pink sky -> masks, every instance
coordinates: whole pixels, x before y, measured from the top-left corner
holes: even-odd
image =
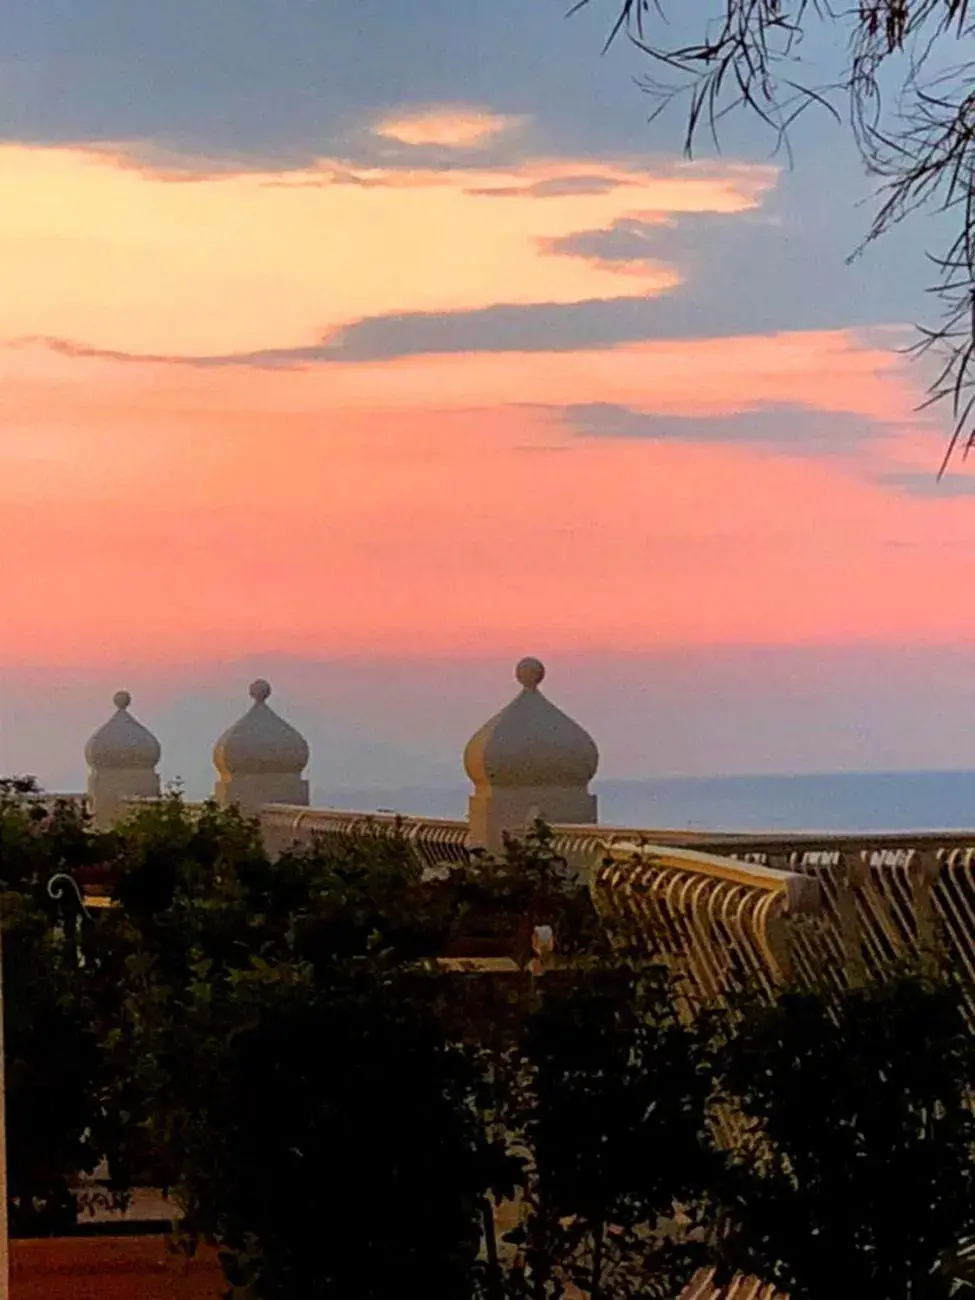
[[[545,198],[484,195],[579,173],[583,163],[539,161],[463,175],[428,168],[344,183],[327,161],[302,174],[218,174],[184,181],[101,151],[0,148],[0,175],[25,201],[0,209],[5,437],[0,444],[0,537],[7,552],[31,557],[7,576],[4,663],[206,659],[217,642],[240,653],[482,655],[540,645],[548,653],[713,644],[955,640],[973,634],[975,610],[955,596],[974,576],[975,519],[966,500],[904,495],[885,476],[933,473],[942,433],[917,423],[918,382],[891,350],[895,335],[840,330],[639,343],[575,352],[485,352],[279,368],[192,364],[192,357],[307,346],[360,318],[393,312],[471,310],[501,302],[562,302],[660,292],[681,280],[679,266],[613,267],[547,250],[545,242],[638,214],[665,223],[684,211],[756,212],[776,177],[768,168],[584,165],[613,184],[606,192]],[[560,408],[610,403],[654,415],[715,418],[785,404],[820,413],[827,454],[802,455],[786,444],[578,435]],[[848,454],[829,455],[829,428],[838,412],[876,423],[877,435]],[[437,119],[423,131],[476,130]]]
[[[764,402],[799,402],[824,412],[847,411],[891,422],[889,459],[924,468],[936,439],[899,433],[898,413],[908,427],[912,395],[886,353],[842,333],[636,346],[602,352],[437,358],[277,372],[65,357],[36,347],[6,353],[6,421],[20,432],[2,448],[0,538],[8,553],[30,555],[5,581],[9,625],[1,653],[7,662],[99,661],[107,651],[159,660],[209,655],[216,636],[249,651],[479,653],[541,643],[550,651],[760,641],[935,640],[969,635],[974,615],[952,595],[970,572],[975,529],[965,500],[909,500],[866,477],[863,456],[818,460],[741,446],[579,437],[551,411],[556,402],[623,402],[636,409],[710,417]]]

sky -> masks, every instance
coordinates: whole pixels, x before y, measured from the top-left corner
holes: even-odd
[[[466,736],[513,693],[512,663],[529,652],[548,662],[550,694],[593,732],[607,777],[974,766],[975,478],[962,464],[938,484],[946,413],[917,410],[930,375],[903,355],[915,321],[930,315],[924,254],[938,223],[923,218],[849,263],[868,226],[871,185],[844,130],[822,113],[797,124],[791,163],[755,123],[730,123],[721,148],[684,160],[679,113],[649,121],[640,54],[621,43],[601,54],[614,3],[598,0],[572,18],[553,0],[6,0],[0,24],[0,542],[5,553],[0,670],[0,771],[36,773],[51,789],[80,787],[84,737],[107,716],[116,687],[133,690],[135,713],[164,740],[163,774],[206,789],[212,740],[243,709],[251,676],[269,677],[282,711],[311,738],[313,786],[457,784]],[[832,49],[817,36],[806,57],[828,68]]]

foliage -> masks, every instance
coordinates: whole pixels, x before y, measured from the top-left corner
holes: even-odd
[[[154,1063],[159,1075],[152,1097],[157,1136],[173,1151],[189,1228],[220,1241],[234,1294],[268,1297],[307,1295],[390,1296],[396,1291],[470,1297],[480,1236],[478,1194],[481,1180],[472,1113],[462,1105],[466,1084],[465,1060],[444,1038],[434,1013],[422,1014],[423,1000],[374,966],[353,971],[341,962],[327,979],[300,964],[278,963],[220,978],[203,969],[179,1007],[180,1017],[157,1036]]]
[[[137,813],[115,836],[118,910],[99,917],[102,968],[125,993],[119,1022],[104,1038],[129,1106],[142,1097],[141,1125],[160,1177],[173,1184],[186,1212],[186,1230],[221,1242],[234,1295],[262,1300],[306,1294],[384,1296],[407,1289],[438,1295],[555,1296],[564,1280],[598,1273],[602,1296],[667,1294],[676,1272],[666,1246],[644,1248],[679,1198],[692,1202],[704,1173],[703,1116],[708,1085],[690,1029],[676,1023],[661,975],[607,948],[582,882],[571,874],[542,826],[497,862],[481,855],[435,876],[422,871],[404,837],[379,831],[323,840],[268,861],[255,826],[231,811],[206,808],[196,817],[175,798]],[[510,976],[445,974],[433,959],[472,936],[516,957]],[[537,979],[531,974],[532,928],[550,925],[558,952],[583,963]],[[526,1196],[522,1227],[510,1241],[496,1229],[495,1208],[521,1186]]]
[[[190,811],[177,795],[141,809],[107,835],[93,830],[77,812],[6,789],[0,813],[0,865],[4,891],[13,1217],[19,1231],[62,1228],[72,1217],[71,1182],[107,1153],[119,1194],[141,1181],[171,1187],[183,1209],[187,1247],[201,1236],[219,1242],[233,1300],[421,1292],[449,1300],[557,1300],[570,1285],[596,1300],[673,1297],[701,1261],[757,1277],[798,1300],[848,1292],[892,1300],[942,1300],[965,1272],[961,1246],[975,1234],[972,1178],[974,1049],[957,980],[946,972],[907,972],[836,995],[806,989],[687,1020],[664,971],[596,923],[585,883],[571,873],[542,825],[496,861],[482,854],[434,874],[423,870],[405,836],[378,829],[320,840],[270,859],[255,821],[210,805]],[[45,885],[57,871],[89,872],[99,864],[110,872],[118,907],[94,911],[71,943]],[[514,958],[509,974],[447,973],[435,958],[474,943]],[[734,1150],[719,1150],[709,1123],[718,1110],[741,1118]],[[550,927],[555,951],[539,975],[532,932]]]
[[[714,1180],[716,1152],[706,1137],[706,1115],[711,1086],[705,1036],[677,1018],[668,979],[635,953],[578,973],[554,974],[539,982],[536,1008],[525,1030],[526,1087],[522,1096],[524,1141],[531,1155],[527,1194],[530,1212],[524,1227],[525,1267],[530,1294],[561,1296],[567,1280],[592,1298],[679,1295],[697,1259],[687,1248],[687,1238],[706,1210],[705,1192]]]
[[[233,809],[187,808],[177,794],[138,810],[109,833],[96,832],[76,808],[39,799],[31,786],[0,787],[0,882],[3,887],[12,1227],[18,1232],[62,1231],[74,1217],[73,1183],[107,1155],[119,1198],[139,1182],[171,1187],[183,1209],[186,1247],[202,1236],[220,1243],[232,1300],[359,1294],[377,1300],[408,1290],[450,1300],[557,1300],[570,1285],[595,1300],[673,1297],[701,1261],[759,1278],[798,1300],[849,1292],[891,1300],[942,1300],[966,1274],[962,1246],[973,1236],[973,1046],[958,980],[945,971],[906,972],[838,994],[806,989],[689,1019],[678,1011],[669,978],[634,941],[598,925],[585,884],[569,870],[542,824],[497,860],[481,854],[438,872],[424,871],[405,836],[381,828],[323,839],[270,859],[256,824]],[[52,899],[47,882],[61,872],[80,878],[108,871],[117,905],[82,918]],[[471,949],[514,957],[509,973],[447,973],[436,957]],[[719,1149],[711,1121],[719,1113],[740,1118],[732,1151]],[[555,948],[540,975],[534,940],[538,926],[550,928]]]
[[[428,883],[428,896],[448,919],[447,943],[472,936],[507,940],[510,954],[523,966],[531,960],[533,932],[538,925],[547,925],[558,934],[558,952],[563,956],[579,956],[601,951],[605,937],[592,905],[587,884],[553,848],[551,831],[540,821],[522,840],[507,836],[503,856],[497,860],[477,850],[466,864],[456,864],[437,881]]]
[[[115,1110],[129,1125],[120,1124],[114,1166],[126,1170],[122,1181],[132,1181],[140,1168],[156,1184],[168,1185],[178,1177],[179,1146],[147,1140],[148,1124],[144,1113],[146,1089],[159,1086],[153,1063],[159,1035],[178,1029],[202,986],[233,983],[255,969],[289,969],[309,962],[313,975],[383,939],[408,946],[414,940],[409,895],[418,874],[404,842],[366,834],[325,849],[319,845],[285,854],[272,864],[263,847],[258,826],[235,810],[208,805],[190,814],[176,792],[158,804],[140,809],[113,832],[111,870],[116,908],[100,913],[88,942],[100,971],[108,1015],[100,1030],[116,1086]],[[190,1088],[203,1044],[188,1052],[183,1042],[171,1060],[172,1071]],[[125,994],[120,1002],[109,995],[112,987]],[[367,881],[375,894],[370,904],[365,897]]]
[[[700,1259],[770,1282],[796,1300],[820,1300],[827,1291],[919,1300],[947,1297],[962,1243],[972,1234],[972,1049],[957,984],[948,976],[910,972],[838,995],[806,990],[686,1021],[677,1016],[670,982],[638,951],[614,947],[594,921],[585,886],[569,872],[542,826],[496,862],[482,855],[432,876],[421,869],[404,837],[379,831],[322,840],[269,861],[255,825],[231,811],[188,812],[176,797],[137,814],[111,840],[119,909],[99,917],[92,946],[105,988],[122,990],[120,1013],[101,1039],[157,1167],[173,1183],[186,1210],[186,1229],[221,1242],[233,1296],[248,1300],[351,1291],[378,1298],[407,1287],[445,1296],[555,1300],[569,1283],[600,1300],[674,1295]],[[445,974],[433,958],[473,937],[515,957],[510,975]],[[708,1114],[720,1105],[744,1118],[741,1143],[728,1155],[709,1137]],[[540,977],[532,974],[532,928],[551,926],[558,961]],[[500,1230],[496,1213],[517,1191],[523,1208],[513,1231]]]
[[[256,826],[235,812],[208,807],[191,817],[176,797],[141,812],[118,831],[116,896],[122,906],[104,917],[105,941],[126,994],[119,1025],[106,1037],[119,1081],[134,1081],[153,1158],[185,1206],[188,1230],[220,1241],[234,1295],[385,1294],[413,1282],[446,1297],[471,1294],[480,1230],[474,1117],[466,1103],[467,1057],[446,1040],[435,1013],[436,999],[417,984],[408,962],[420,943],[410,904],[420,873],[404,839],[368,833],[333,844],[317,844],[268,861]]]
[[[975,438],[975,213],[975,96],[973,92],[975,12],[968,0],[864,0],[852,6],[834,5],[828,0],[726,0],[694,6],[695,37],[686,40],[688,5],[660,0],[610,0],[615,17],[609,40],[624,32],[644,52],[655,70],[643,83],[658,111],[683,94],[688,101],[685,147],[690,152],[704,129],[717,139],[719,125],[731,112],[750,110],[772,129],[778,142],[787,144],[789,127],[807,107],[824,107],[838,120],[848,119],[868,169],[882,181],[879,207],[866,237],[869,243],[921,208],[950,212],[955,226],[947,247],[931,255],[938,277],[933,290],[945,306],[941,322],[921,331],[918,351],[933,350],[941,368],[931,388],[931,400],[950,399],[957,423],[941,471],[962,437],[967,451]],[[810,80],[802,61],[803,49],[823,30],[842,61],[836,78],[825,84]],[[577,0],[573,12],[597,1]]]
[[[950,971],[923,974],[909,970],[894,973],[888,980],[852,988],[837,996],[815,991],[787,992],[772,1006],[750,1005],[740,1023],[728,1027],[719,1062],[725,1100],[745,1118],[745,1134],[721,1189],[727,1221],[717,1249],[723,1270],[755,1275],[796,1300],[820,1300],[845,1294],[889,1300],[939,1300],[952,1294],[960,1247],[975,1235],[975,1119],[971,1107],[975,1077],[975,1045],[965,1019],[963,991]]]

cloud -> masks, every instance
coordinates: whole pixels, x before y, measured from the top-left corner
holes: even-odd
[[[102,349],[55,337],[28,337],[10,341],[7,346],[26,346],[39,343],[67,354],[107,357],[123,361],[185,364],[205,368],[242,367],[269,369],[380,361],[424,356],[496,353],[550,354],[600,352],[630,344],[703,339],[741,338],[750,326],[757,336],[794,335],[836,328],[843,313],[809,301],[794,304],[767,302],[760,312],[742,318],[731,303],[704,310],[698,301],[677,289],[653,294],[565,303],[500,303],[487,307],[455,312],[399,312],[368,317],[337,328],[310,343],[293,347],[261,348],[248,351],[192,355],[133,353],[120,349]],[[851,305],[848,315],[850,325],[873,323],[875,314],[862,299]],[[900,335],[884,344],[894,347]]]
[[[705,417],[669,413],[663,414],[611,403],[595,402],[567,406],[560,412],[565,424],[578,437],[586,439],[613,439],[710,444],[744,445],[788,455],[813,456],[848,455],[887,431],[882,423],[855,413],[818,410],[794,403],[765,403],[748,410]]]
[[[666,226],[665,218],[661,217],[656,222],[631,218],[619,220],[606,229],[585,231],[549,240],[545,246],[547,251],[555,254],[580,257],[602,266],[621,266],[648,265],[659,262],[661,255],[661,232]]]
[[[654,173],[627,161],[597,164],[546,160],[462,170],[440,167],[350,169],[331,159],[300,171],[202,175],[183,185],[132,168],[130,156],[97,151],[0,147],[0,185],[22,196],[18,204],[0,207],[0,338],[48,337],[115,352],[209,357],[319,346],[355,322],[381,317],[480,311],[495,304],[563,304],[663,292],[679,281],[674,267],[647,268],[636,285],[579,258],[549,256],[544,243],[651,208],[673,214],[704,211],[743,212],[756,205],[776,178],[772,170],[731,165]],[[472,192],[495,185],[555,187],[544,203],[530,197],[497,204]],[[606,181],[600,191],[576,192],[573,181],[583,173]]]
[[[677,268],[681,289],[655,313],[661,330],[699,333],[733,331],[783,329],[912,321],[923,286],[924,267],[909,265],[894,243],[886,245],[851,263],[847,259],[850,250],[831,228],[783,212],[776,191],[764,202],[732,215],[720,212],[647,212],[622,214],[606,225],[576,230],[546,240],[546,251],[564,258],[577,258],[604,272],[639,274],[661,263]]]
[[[53,338],[22,338],[7,345],[22,347],[40,344],[66,355],[103,357],[123,361],[185,364],[204,368],[234,366],[277,368],[378,361],[418,356],[494,352],[551,353],[601,350],[621,344],[648,340],[663,333],[656,326],[654,307],[658,300],[645,295],[631,298],[589,300],[577,303],[511,303],[458,312],[401,312],[366,318],[324,335],[318,342],[296,347],[258,349],[248,352],[190,356],[128,353],[120,349],[96,349],[76,341]]]
[[[252,364],[307,362],[369,361],[404,356],[490,352],[567,352],[600,350],[620,344],[651,339],[656,333],[652,298],[644,295],[630,298],[589,300],[569,304],[547,303],[501,303],[467,312],[390,314],[353,323],[315,347],[249,359]]]
[[[413,147],[437,147],[451,149],[469,149],[483,146],[522,124],[523,118],[495,113],[483,108],[460,104],[442,104],[401,111],[379,121],[373,128],[374,134],[384,139]]]
[[[480,197],[499,198],[550,198],[571,195],[595,195],[609,193],[623,186],[632,184],[631,179],[625,176],[611,176],[582,173],[578,175],[567,175],[514,186],[497,185],[469,189],[469,193]]]
[[[891,488],[902,494],[912,497],[935,500],[945,500],[975,496],[975,476],[962,473],[950,473],[938,481],[936,467],[933,463],[930,471],[893,471],[878,473],[873,480],[882,486]]]

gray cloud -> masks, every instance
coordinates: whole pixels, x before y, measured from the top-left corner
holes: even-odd
[[[263,368],[294,367],[318,364],[364,362],[430,354],[451,354],[502,351],[530,352],[596,350],[626,343],[667,336],[654,328],[654,314],[661,304],[643,296],[631,298],[586,301],[574,304],[504,304],[467,311],[439,313],[407,312],[365,318],[311,345],[288,348],[272,348],[243,353],[189,357],[167,356],[141,356],[89,347],[80,342],[49,338],[31,338],[14,341],[14,347],[38,343],[67,355],[101,356],[117,360],[147,361],[214,367],[242,365]]]
[[[571,304],[498,304],[480,309],[443,313],[410,312],[367,318],[345,328],[311,360],[364,361],[432,353],[458,353],[496,351],[522,352],[595,350],[654,337],[654,301],[643,295],[620,299],[597,299]]]
[[[669,339],[732,336],[743,332],[734,321],[701,311],[692,303],[682,303],[669,295],[663,298],[639,297],[589,300],[572,304],[501,304],[475,310],[443,313],[405,312],[366,318],[312,344],[288,348],[270,348],[243,353],[194,356],[140,356],[88,347],[80,342],[48,338],[17,340],[18,345],[38,342],[68,355],[108,357],[117,360],[149,361],[210,367],[245,366],[260,368],[287,368],[322,364],[367,362],[423,355],[493,352],[560,352],[601,350],[624,344]],[[814,321],[799,316],[773,324],[771,318],[759,332],[840,326],[838,319]]]
[[[3,341],[3,347],[19,350],[31,347],[41,347],[64,356],[82,358],[98,358],[126,362],[139,363],[148,361],[173,364],[198,363],[204,358],[182,358],[175,356],[131,353],[118,350],[98,348],[77,341],[50,336],[30,335]]]
[[[565,406],[559,412],[567,428],[578,437],[588,439],[619,439],[749,445],[801,456],[835,456],[853,453],[884,431],[884,426],[865,418],[843,412],[820,411],[794,404],[765,404],[748,411],[702,417],[641,412],[625,406],[607,403],[591,403]]]
[[[617,221],[611,227],[575,233],[546,241],[545,250],[553,254],[580,257],[600,264],[627,263],[657,263],[666,249],[667,235],[672,232],[664,220],[656,222],[629,218]]]
[[[889,272],[884,258],[897,250],[892,244],[880,255],[847,266],[831,232],[773,223],[757,213],[730,214],[686,214],[668,223],[629,219],[602,230],[583,231],[547,245],[552,255],[585,257],[609,265],[666,263],[675,267],[685,282],[665,294],[593,299],[577,303],[501,304],[460,312],[405,312],[363,319],[311,348],[260,351],[236,362],[255,365],[296,365],[335,361],[364,361],[434,353],[598,350],[628,343],[858,327],[910,320],[914,288],[900,269]]]
[[[532,182],[522,185],[491,186],[467,189],[469,194],[486,197],[550,198],[577,195],[597,195],[609,193],[636,182],[627,178],[585,174],[578,174]]]
[[[939,481],[937,477],[937,465],[933,462],[930,472],[916,471],[893,471],[881,473],[875,476],[874,481],[883,486],[889,487],[909,496],[930,499],[952,499],[975,495],[975,476],[954,473],[950,473]]]
[[[551,255],[578,257],[607,269],[670,264],[680,273],[683,283],[665,302],[659,328],[668,331],[690,328],[699,334],[705,309],[720,334],[733,322],[736,333],[762,332],[768,329],[796,329],[912,321],[924,286],[924,269],[900,255],[897,239],[872,248],[868,256],[848,262],[852,244],[844,246],[835,229],[781,211],[781,195],[773,195],[760,210],[735,213],[688,213],[665,217],[623,218],[604,228],[581,231],[546,242],[544,246]]]
[[[242,353],[190,356],[142,356],[93,348],[77,341],[47,338],[14,340],[14,346],[38,342],[67,354],[214,367],[239,366],[274,368],[375,361],[433,354],[596,351],[632,343],[784,333],[807,330],[849,328],[876,323],[876,314],[853,303],[846,314],[825,304],[797,302],[792,308],[767,301],[745,320],[731,303],[707,302],[678,291],[661,295],[586,300],[578,303],[499,304],[484,308],[452,312],[402,312],[364,318],[309,345],[262,349]]]

